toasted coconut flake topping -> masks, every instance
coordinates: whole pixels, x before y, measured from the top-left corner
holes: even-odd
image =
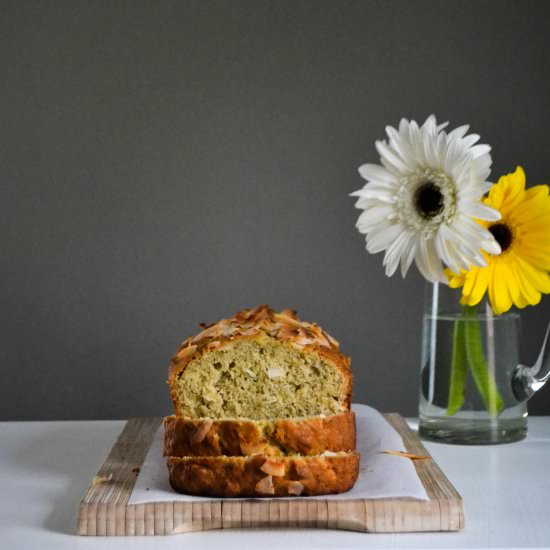
[[[274,459],[268,458],[261,467],[260,469],[267,474],[277,477],[281,477],[285,475],[285,465],[283,461]]]
[[[203,441],[210,430],[213,424],[213,420],[206,420],[201,422],[200,426],[198,427],[191,438],[191,444],[197,444]]]
[[[297,314],[296,310],[290,309],[291,308],[286,308],[281,311],[279,315],[289,317],[293,319],[297,319]]]
[[[257,493],[264,495],[275,495],[275,488],[273,485],[273,480],[271,475],[268,475],[256,483],[255,489]]]
[[[407,458],[414,461],[417,460],[431,459],[431,456],[419,455],[402,451],[390,450],[384,450],[380,453]]]
[[[193,355],[198,348],[198,346],[197,345],[193,345],[187,344],[187,346],[180,349],[175,358],[181,361]]]
[[[199,342],[204,339],[209,338],[217,337],[221,335],[221,329],[216,325],[212,325],[204,330],[198,334],[192,339],[192,343],[197,344],[195,343]]]
[[[254,443],[248,443],[241,441],[240,444],[240,448],[243,455],[266,454],[267,441],[262,440],[257,443],[253,444]]]
[[[200,326],[203,330],[193,337],[186,340],[171,362],[179,367],[188,363],[196,352],[204,349],[214,349],[237,337],[246,337],[253,338],[263,333],[275,338],[287,341],[299,348],[307,346],[339,354],[339,345],[337,341],[320,328],[317,324],[300,321],[294,311],[290,309],[284,309],[279,314],[265,304],[252,309],[245,309],[238,312],[232,317],[212,324],[201,323]]]
[[[290,481],[288,485],[288,494],[291,495],[297,496],[301,495],[304,489],[304,485],[298,481]]]
[[[108,483],[113,479],[113,473],[111,473],[107,476],[100,476],[98,475],[93,477],[91,484],[93,486]]]

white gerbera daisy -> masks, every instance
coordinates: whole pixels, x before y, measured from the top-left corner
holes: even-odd
[[[367,182],[362,189],[351,194],[359,198],[355,206],[365,211],[359,216],[356,226],[360,232],[366,234],[367,250],[371,253],[385,251],[384,263],[387,276],[393,275],[401,262],[401,276],[405,276],[413,260],[424,277],[431,281],[448,281],[443,271],[442,261],[454,272],[486,264],[481,249],[493,254],[500,254],[500,247],[489,231],[476,222],[474,218],[490,221],[497,221],[501,217],[497,211],[483,204],[480,199],[492,186],[486,180],[490,172],[491,160],[489,145],[477,144],[480,136],[474,134],[466,135],[470,126],[462,126],[448,133],[443,130],[448,123],[438,125],[435,116],[430,115],[421,127],[414,121],[400,120],[399,129],[387,126],[388,141],[377,141],[376,146],[382,165],[366,164],[359,167],[359,173]]]

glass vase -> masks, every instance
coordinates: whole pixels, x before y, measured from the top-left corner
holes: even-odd
[[[527,410],[526,401],[518,400],[512,383],[519,364],[519,343],[520,317],[515,311],[496,316],[485,301],[473,308],[460,305],[460,291],[437,283],[428,285],[426,294],[423,329],[419,414],[419,434],[425,438],[446,443],[461,444],[494,444],[518,441],[525,437],[527,430]]]

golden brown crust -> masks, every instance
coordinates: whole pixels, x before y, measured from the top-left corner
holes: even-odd
[[[349,411],[344,413],[326,417],[315,417],[303,419],[282,419],[260,423],[249,420],[220,420],[183,418],[172,416],[164,418],[165,437],[164,442],[164,456],[243,456],[255,454],[262,454],[272,456],[279,456],[291,454],[310,455],[318,455],[326,451],[337,452],[354,450],[356,437],[355,428],[355,414]]]
[[[171,397],[177,412],[175,380],[190,362],[211,351],[241,339],[251,339],[260,338],[265,335],[288,343],[306,353],[312,353],[331,364],[341,373],[344,380],[343,405],[347,411],[351,405],[352,377],[349,357],[342,354],[339,349],[339,343],[315,323],[309,323],[299,320],[294,310],[286,309],[278,313],[265,304],[255,308],[241,310],[232,317],[209,325],[201,324],[202,331],[193,337],[189,337],[181,346],[171,362],[168,381],[171,387]]]
[[[357,480],[359,468],[359,456],[355,451],[331,456],[295,457],[281,457],[275,458],[264,455],[255,455],[248,457],[169,457],[167,461],[170,477],[170,485],[178,492],[198,495],[220,497],[268,497],[309,496],[339,493],[349,490]]]

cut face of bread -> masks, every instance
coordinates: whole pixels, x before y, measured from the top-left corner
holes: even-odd
[[[211,351],[191,362],[175,380],[175,394],[179,415],[192,417],[265,419],[336,414],[345,409],[345,383],[342,373],[332,365],[314,353],[305,353],[288,343],[266,336],[232,342]]]
[[[301,455],[319,455],[326,451],[337,452],[355,450],[355,417],[353,412],[349,411],[334,416],[297,419],[281,419],[270,421],[190,419],[173,416],[164,418],[165,437],[164,456],[241,456],[259,454],[270,456]]]
[[[337,493],[349,490],[357,479],[359,467],[359,455],[355,452],[328,453],[305,457],[271,457],[263,455],[254,455],[247,457],[169,457],[167,461],[171,486],[178,492],[219,497],[269,497],[308,496]]]
[[[293,312],[286,310],[278,314],[265,305],[251,310],[243,310],[231,318],[206,327],[201,333],[185,342],[173,359],[169,381],[177,416],[196,418],[241,418],[257,420],[333,415],[349,409],[351,398],[351,375],[348,358],[340,353],[338,343],[316,325],[299,321]]]

